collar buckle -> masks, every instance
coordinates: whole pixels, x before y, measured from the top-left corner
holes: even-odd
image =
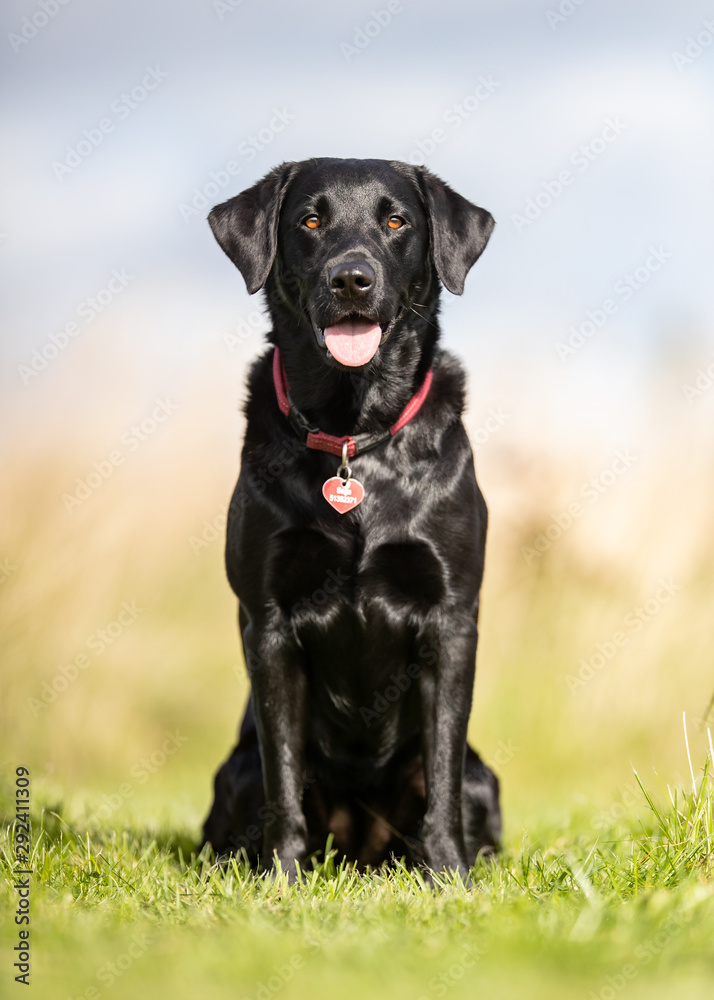
[[[318,434],[320,429],[310,424],[310,423],[302,412],[296,408],[289,396],[288,397],[290,404],[290,409],[287,415],[287,419],[300,440],[304,443],[307,441],[308,434]]]

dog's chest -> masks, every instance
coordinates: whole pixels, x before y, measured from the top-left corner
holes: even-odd
[[[410,686],[415,678],[416,637],[433,607],[442,599],[447,583],[447,572],[432,545],[421,538],[407,539],[397,533],[380,532],[373,538],[328,535],[312,530],[303,532],[285,532],[273,539],[272,576],[268,587],[284,618],[285,630],[298,640],[316,687],[333,713],[351,715],[362,706],[371,707],[375,692],[389,686],[391,674]],[[406,674],[411,665],[412,676]]]
[[[266,592],[289,620],[290,626],[298,629],[306,622],[319,624],[347,607],[365,626],[387,609],[405,621],[411,617],[425,614],[443,599],[448,583],[448,567],[431,540],[405,532],[403,523],[396,522],[390,529],[383,524],[368,531],[334,532],[315,529],[281,531],[270,540],[267,563],[269,567]]]

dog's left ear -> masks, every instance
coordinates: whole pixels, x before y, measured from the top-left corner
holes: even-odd
[[[212,209],[207,219],[218,243],[242,274],[249,294],[256,292],[265,284],[276,255],[279,214],[286,189],[297,167],[296,163],[285,163],[277,167],[252,187]]]
[[[454,294],[461,295],[468,272],[484,250],[495,224],[489,212],[472,204],[429,171],[419,167],[415,168],[428,213],[433,259],[438,274],[445,287]]]

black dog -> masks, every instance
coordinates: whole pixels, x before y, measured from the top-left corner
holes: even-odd
[[[252,864],[278,862],[290,873],[332,833],[336,849],[363,867],[394,858],[466,874],[478,854],[493,851],[501,831],[497,779],[466,742],[475,671],[478,611],[487,517],[461,415],[465,380],[461,367],[437,345],[439,282],[461,295],[467,273],[487,244],[494,220],[426,170],[394,161],[319,159],[281,165],[255,186],[213,209],[208,218],[217,241],[241,272],[251,294],[264,287],[272,320],[271,347],[251,368],[241,472],[229,509],[226,559],[229,582],[239,599],[239,622],[252,691],[236,748],[215,777],[215,799],[203,833],[219,854],[245,851]]]

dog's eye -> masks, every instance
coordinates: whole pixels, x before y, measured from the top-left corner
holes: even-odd
[[[388,220],[388,224],[389,228],[396,230],[401,228],[405,224],[405,220],[401,217],[396,215],[392,215]]]
[[[303,223],[307,228],[314,229],[318,228],[321,224],[320,218],[316,215],[310,215],[303,220]]]

